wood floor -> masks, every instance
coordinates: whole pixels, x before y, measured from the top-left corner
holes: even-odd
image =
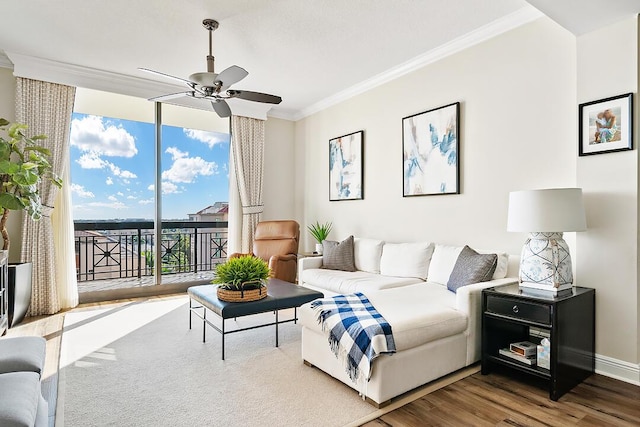
[[[555,402],[548,399],[548,393],[542,384],[527,377],[514,375],[511,371],[497,370],[486,376],[477,373],[455,382],[364,424],[364,427],[446,426],[640,426],[640,387],[599,375],[594,375]],[[25,323],[9,330],[8,336],[37,335],[47,337],[47,353],[44,376],[56,381],[62,330],[63,313],[55,315],[27,319]],[[84,305],[73,310],[88,309],[95,306],[124,304],[135,299]],[[164,296],[144,299],[168,298]]]
[[[543,385],[523,377],[512,378],[512,372],[503,371],[484,376],[478,373],[456,382],[365,424],[364,427],[440,426],[595,426],[601,427],[612,426],[640,426],[640,387],[595,374],[555,402],[548,399],[548,394]]]

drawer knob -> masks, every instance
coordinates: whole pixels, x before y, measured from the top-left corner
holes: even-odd
[[[514,313],[518,313],[519,311],[519,309],[517,305],[514,305],[512,309]]]

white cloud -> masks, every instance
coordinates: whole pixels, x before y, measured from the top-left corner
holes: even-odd
[[[80,119],[74,119],[71,124],[70,140],[70,144],[79,148],[81,151],[95,153],[99,155],[126,157],[130,158],[137,154],[138,151],[135,144],[135,138],[124,129],[104,121],[102,117],[92,116],[87,116]]]
[[[115,194],[122,197],[123,195],[124,197],[124,193],[123,193],[120,191]]]
[[[154,203],[154,199],[143,199],[145,200],[140,200],[138,203],[142,205],[145,205]]]
[[[70,188],[72,193],[78,195],[79,197],[86,198],[94,198],[95,196],[93,192],[87,190],[81,185],[74,183],[72,183]]]
[[[176,184],[173,183],[168,181],[163,181],[162,184],[162,194],[166,194],[181,193],[181,191]]]
[[[114,176],[124,179],[130,179],[137,178],[137,175],[130,171],[122,169],[111,162],[104,160],[96,152],[90,152],[82,155],[76,162],[84,169],[101,169],[108,168]],[[113,184],[113,181],[109,182],[111,178],[107,178],[107,185]]]
[[[105,180],[106,185],[112,185],[113,183],[113,179],[111,177],[107,177],[106,182]]]
[[[154,191],[155,189],[155,188],[154,184],[152,184],[148,186],[147,189],[151,191]]]
[[[137,198],[136,196],[130,195],[126,197],[128,198],[126,199],[131,200],[136,200]]]
[[[117,202],[118,200],[115,196],[111,195],[112,196],[108,196],[108,200],[109,200],[113,202]]]
[[[172,160],[176,161],[174,160],[181,158],[188,157],[189,152],[184,152],[180,150],[176,147],[169,147],[164,151],[172,155]]]
[[[76,162],[84,169],[101,169],[106,166],[106,162],[100,158],[98,154],[93,152],[89,152],[91,153],[86,153],[81,156]]]
[[[92,202],[87,204],[89,206],[94,207],[107,208],[119,210],[122,209],[128,209],[128,208],[124,203],[120,202],[113,202],[109,203],[103,202]]]
[[[227,135],[215,132],[209,132],[200,130],[188,129],[183,129],[185,135],[190,138],[207,144],[211,148],[217,144],[227,142]]]
[[[206,176],[217,173],[218,165],[214,162],[208,162],[200,157],[196,157],[188,158],[185,157],[176,159],[170,169],[162,172],[162,179],[169,181],[183,183],[192,183],[198,175]]]

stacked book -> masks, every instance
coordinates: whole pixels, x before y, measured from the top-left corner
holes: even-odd
[[[531,342],[527,341],[519,341],[521,342],[511,343],[509,348],[500,349],[499,354],[504,357],[520,362],[527,365],[534,366],[536,365],[537,353],[537,345]]]

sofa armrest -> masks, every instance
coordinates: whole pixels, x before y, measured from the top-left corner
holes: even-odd
[[[464,286],[457,289],[456,298],[456,304],[457,310],[467,315],[468,319],[467,332],[467,365],[480,360],[481,350],[481,323],[482,301],[482,290],[487,288],[518,283],[518,279],[513,277],[493,280]]]
[[[307,269],[316,269],[322,267],[322,256],[317,257],[306,257],[298,259],[298,280],[300,285],[304,284],[303,283],[301,278],[302,276],[302,272]]]

